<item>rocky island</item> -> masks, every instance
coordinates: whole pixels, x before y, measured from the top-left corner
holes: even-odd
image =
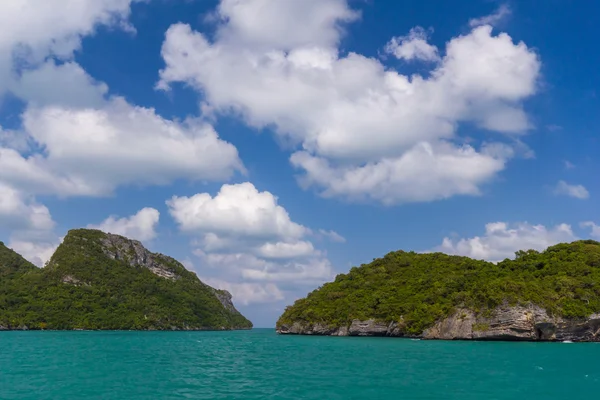
[[[227,291],[215,289],[201,282],[198,277],[173,258],[148,251],[140,242],[116,235],[88,229],[76,229],[69,232],[44,268],[38,268],[0,242],[0,330],[56,329],[63,330],[217,330],[250,329],[253,324],[236,310]]]
[[[585,240],[551,246],[543,252],[531,250],[517,252],[515,259],[494,263],[438,253],[422,254],[401,251],[393,252],[368,264],[352,268],[348,274],[342,274],[288,307],[277,322],[276,331],[281,334],[348,336],[382,336],[455,340],[584,341],[600,341],[600,242]]]

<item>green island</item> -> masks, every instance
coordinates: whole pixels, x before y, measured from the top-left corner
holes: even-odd
[[[444,339],[570,340],[593,341],[600,340],[600,276],[600,243],[591,239],[551,246],[542,252],[531,250],[517,252],[514,260],[509,259],[495,263],[439,253],[420,254],[415,252],[395,251],[337,276],[333,282],[327,283],[287,307],[277,322],[278,333],[348,336],[399,336]]]
[[[171,257],[150,252],[143,247],[140,242],[90,229],[76,229],[69,232],[44,268],[38,268],[0,242],[0,329],[7,330],[21,329],[84,330],[217,330],[250,329],[253,324],[237,311],[231,301],[231,296],[228,292],[215,289],[201,282],[197,276]]]

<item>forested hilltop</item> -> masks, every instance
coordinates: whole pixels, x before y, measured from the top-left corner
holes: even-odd
[[[139,242],[116,235],[107,234],[97,230],[77,229],[69,232],[46,266],[39,269],[0,242],[0,329],[55,329],[62,330],[81,329],[136,330],[204,330],[249,329],[253,325],[234,308],[229,292],[215,289],[201,282],[195,274],[185,269],[182,264],[167,256],[149,252]]]
[[[600,291],[600,242],[585,240],[553,246],[542,252],[530,250],[517,252],[514,260],[506,260],[497,264],[439,253],[422,254],[400,251],[393,252],[368,264],[352,268],[349,273],[338,275],[333,282],[324,285],[288,307],[277,323],[279,333],[343,335],[376,335],[442,338],[542,339],[551,340],[571,337],[582,340],[600,340]],[[579,327],[586,332],[574,333]]]

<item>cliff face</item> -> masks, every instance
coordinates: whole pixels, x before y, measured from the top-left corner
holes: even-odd
[[[251,329],[252,323],[239,313],[233,304],[231,294],[211,287],[200,281],[197,276],[173,258],[147,250],[140,242],[120,236],[87,229],[70,230],[44,269],[39,269],[24,263],[15,253],[6,252],[9,262],[0,262],[0,330],[13,329],[57,329],[61,330],[78,329],[143,330],[212,330]],[[3,270],[12,272],[3,278]]]
[[[155,254],[146,249],[139,241],[129,239],[119,235],[107,234],[99,240],[103,246],[103,251],[106,256],[115,260],[122,260],[132,267],[143,267],[148,269],[157,276],[167,279],[174,280],[181,278],[173,267],[169,268],[169,264],[177,263],[177,261],[161,254]]]
[[[307,325],[297,322],[290,325],[281,325],[276,331],[281,334],[319,335],[338,336],[381,336],[449,340],[494,340],[517,341],[576,341],[596,342],[600,341],[600,313],[593,314],[587,318],[579,319],[568,319],[550,316],[546,311],[536,306],[514,306],[502,305],[486,315],[478,315],[467,309],[460,309],[445,319],[438,321],[435,325],[419,334],[406,334],[401,323],[394,322],[390,323],[378,322],[373,319],[363,321],[354,319],[349,326],[334,327],[319,324]]]

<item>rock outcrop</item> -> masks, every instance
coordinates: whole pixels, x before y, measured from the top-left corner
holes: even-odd
[[[176,261],[167,256],[153,253],[146,249],[139,241],[130,239],[114,234],[107,234],[101,241],[104,246],[104,254],[113,259],[126,261],[131,266],[139,266],[147,268],[156,275],[166,279],[175,280],[181,278],[175,272],[166,265],[169,261],[176,262]]]
[[[395,322],[387,323],[369,319],[364,321],[358,320],[353,320],[350,325],[338,327],[318,324],[312,325],[304,325],[298,322],[289,325],[281,325],[276,332],[283,334],[346,336],[378,336],[407,337],[437,340],[494,340],[517,341],[600,341],[600,313],[594,314],[587,318],[578,320],[552,317],[543,309],[534,305],[526,306],[511,306],[505,305],[495,309],[490,313],[476,315],[473,311],[466,309],[459,309],[449,316],[417,335],[410,335],[405,333],[401,324]]]
[[[237,310],[234,305],[232,301],[233,295],[232,297],[231,293],[225,290],[222,290],[211,288],[213,292],[219,301],[223,306],[225,309],[231,312],[237,312]]]

